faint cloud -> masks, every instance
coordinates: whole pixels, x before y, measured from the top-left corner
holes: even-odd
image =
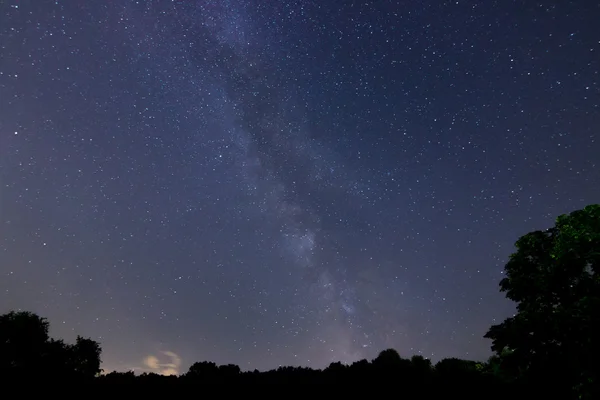
[[[147,356],[144,360],[144,365],[149,368],[154,370],[160,368],[159,361],[155,356],[149,355],[151,356]]]
[[[178,375],[181,364],[181,359],[176,353],[169,351],[163,351],[161,354],[163,357],[162,363],[158,356],[153,355],[149,355],[144,358],[143,363],[144,367],[150,372],[156,373],[162,375]]]
[[[171,375],[178,375],[178,370],[173,368],[166,368],[161,371],[161,374],[166,376]]]

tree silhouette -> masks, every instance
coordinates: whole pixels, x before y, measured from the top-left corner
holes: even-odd
[[[600,266],[600,205],[590,205],[581,210],[559,216],[554,227],[544,231],[535,231],[522,236],[516,243],[517,251],[511,255],[505,267],[506,276],[500,283],[501,291],[506,293],[506,297],[517,303],[517,313],[500,324],[491,327],[484,337],[492,339],[492,348],[498,355],[503,369],[523,378],[552,385],[553,393],[560,389],[575,390],[581,397],[597,395],[599,374],[596,364],[600,354],[600,281],[598,273]]]
[[[413,368],[423,374],[427,374],[431,372],[432,368],[432,365],[431,360],[425,358],[421,355],[414,355],[411,357],[411,361]]]
[[[528,233],[516,241],[516,248],[505,267],[506,276],[500,283],[501,292],[517,303],[517,313],[500,324],[491,327],[484,337],[492,339],[492,348],[496,354],[485,363],[454,358],[443,359],[433,366],[430,360],[418,355],[406,360],[394,349],[383,350],[371,361],[364,359],[349,365],[334,361],[322,370],[284,365],[269,371],[243,371],[235,364],[218,365],[211,361],[195,362],[184,375],[165,376],[154,373],[135,374],[131,372],[101,375],[101,347],[94,340],[78,336],[74,345],[50,337],[48,320],[30,312],[10,312],[0,316],[0,377],[6,380],[15,377],[28,379],[33,382],[48,378],[70,383],[83,381],[96,384],[141,385],[164,384],[170,387],[183,383],[218,384],[270,383],[295,385],[321,383],[352,384],[399,384],[404,398],[424,398],[457,397],[463,399],[550,398],[573,399],[600,399],[598,388],[599,373],[595,363],[600,357],[600,236],[600,206],[593,205],[557,218],[555,226],[547,230]]]
[[[214,382],[219,375],[219,367],[213,362],[204,361],[202,362],[197,362],[193,364],[189,367],[188,371],[185,375],[186,378],[199,382],[199,381]]]
[[[101,349],[96,341],[78,336],[74,344],[68,344],[59,339],[53,339],[48,336],[49,323],[46,319],[29,312],[11,312],[0,316],[0,378],[8,382],[8,378],[24,378],[32,382],[46,380],[68,384],[84,382],[102,386],[115,384],[115,391],[125,386],[137,388],[155,385],[169,388],[169,394],[176,387],[187,388],[186,383],[199,384],[239,384],[256,383],[302,385],[307,384],[400,384],[404,398],[427,398],[447,396],[465,399],[478,398],[499,399],[507,397],[512,389],[506,382],[496,378],[492,366],[475,362],[456,359],[446,359],[432,367],[431,361],[421,356],[414,356],[410,359],[402,358],[395,349],[385,349],[372,361],[364,359],[349,365],[334,361],[322,370],[295,366],[283,366],[267,371],[242,371],[239,366],[232,364],[219,365],[209,361],[197,362],[191,365],[186,373],[179,376],[164,376],[156,373],[112,372],[104,375],[99,374]]]
[[[100,364],[101,362],[100,358],[101,350],[99,343],[93,340],[79,336],[77,336],[75,344],[70,347],[70,349],[73,371],[82,377],[91,378],[95,376],[101,372]]]
[[[8,313],[0,316],[0,368],[3,373],[9,373],[29,374],[41,364],[47,345],[49,338],[48,334],[49,324],[47,320],[36,315],[30,312],[18,312],[12,311]]]
[[[101,372],[100,365],[100,359],[101,349],[99,344],[92,340],[78,336],[75,344],[71,345],[59,340],[51,339],[48,334],[49,324],[46,319],[30,312],[18,312],[12,311],[6,314],[0,315],[0,373],[5,376],[15,376],[66,378],[76,378],[89,379],[94,377]]]

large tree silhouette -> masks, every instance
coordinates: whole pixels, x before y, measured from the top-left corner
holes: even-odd
[[[49,324],[46,319],[30,312],[18,312],[12,311],[6,314],[0,315],[0,374],[7,376],[36,378],[37,377],[68,378],[91,379],[101,372],[100,365],[100,359],[101,349],[98,343],[90,339],[78,336],[75,344],[67,344],[62,341],[50,338],[48,334]]]
[[[554,227],[544,231],[535,231],[522,236],[516,243],[517,252],[513,253],[505,267],[506,276],[500,283],[501,290],[510,299],[517,303],[517,313],[500,324],[491,327],[485,336],[493,340],[492,349],[500,356],[505,371],[511,371],[513,375],[536,381],[544,380],[548,384],[559,382],[567,389],[576,391],[579,396],[591,396],[598,382],[598,369],[595,365],[600,355],[600,281],[598,273],[600,266],[600,205],[590,205],[581,210],[559,216]]]
[[[13,311],[0,316],[0,369],[5,373],[10,372],[14,374],[30,374],[43,363],[43,358],[48,351],[53,349],[48,347],[49,339],[48,332],[49,328],[49,324],[46,319],[29,312],[17,312]]]

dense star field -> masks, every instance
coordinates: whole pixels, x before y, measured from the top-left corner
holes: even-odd
[[[32,311],[51,320],[51,335],[72,340],[77,333],[101,342],[104,369],[180,373],[197,360],[239,364],[242,370],[290,365],[323,367],[333,361],[351,362],[393,347],[403,356],[488,358],[490,342],[482,337],[489,327],[512,314],[514,308],[497,289],[502,270],[518,236],[551,226],[555,217],[600,200],[600,7],[597,1],[451,1],[191,1],[4,1],[0,3],[0,313],[20,309]]]

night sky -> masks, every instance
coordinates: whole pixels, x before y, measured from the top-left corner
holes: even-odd
[[[504,264],[521,234],[551,226],[556,216],[600,201],[600,7],[598,1],[265,1],[261,0],[91,1],[0,1],[0,312],[28,309],[50,319],[52,336],[72,341],[78,333],[102,343],[104,369],[182,373],[196,360],[238,364],[244,370],[299,365],[321,368],[333,361],[351,362],[393,347],[405,358],[419,353],[436,361],[444,357],[487,359],[491,342],[482,338],[489,326],[511,315],[515,307],[498,290]]]

